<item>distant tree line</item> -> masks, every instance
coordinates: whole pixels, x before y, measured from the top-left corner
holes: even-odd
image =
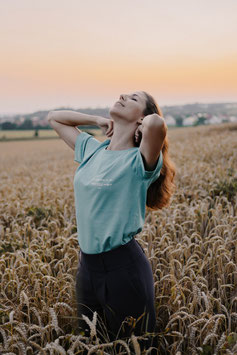
[[[48,125],[46,126],[37,125],[33,125],[32,121],[30,119],[26,119],[21,125],[8,121],[6,121],[0,124],[0,130],[43,130],[41,129],[48,130],[52,130],[52,127]],[[175,115],[174,119],[175,119],[177,128],[178,127],[182,127],[183,125],[184,117],[179,115]],[[194,125],[196,126],[205,124],[206,118],[202,116],[198,117],[196,122]],[[95,129],[99,129],[99,127],[97,126],[91,126],[83,125],[83,128],[86,129],[91,128]]]
[[[26,130],[43,129],[48,129],[51,127],[47,126],[39,126],[41,125],[33,126],[32,120],[28,119],[23,122],[24,123],[18,124],[8,121],[6,121],[0,124],[1,131],[2,130]]]
[[[161,109],[164,116],[170,115],[174,118],[176,122],[176,126],[181,127],[184,125],[185,118],[191,115],[196,115],[199,113],[203,113],[211,115],[217,115],[221,114],[229,116],[234,115],[232,116],[237,116],[237,102],[219,103],[208,104],[198,103],[182,105],[165,106],[161,106]],[[44,110],[42,111],[37,111],[30,114],[24,114],[25,121],[20,124],[14,123],[20,121],[22,114],[13,115],[1,117],[1,119],[7,120],[0,124],[0,129],[5,130],[13,130],[52,129],[50,126],[40,126],[42,125],[33,126],[32,118],[37,117],[41,121],[45,121],[45,118],[49,111]],[[109,106],[104,108],[94,108],[96,109],[88,108],[75,110],[74,108],[73,111],[96,115],[109,118]],[[198,117],[194,125],[199,125],[204,124],[206,119],[205,115]],[[54,110],[72,110],[72,108],[68,107],[61,107]],[[86,128],[91,128],[91,126],[83,126]],[[97,128],[95,125],[93,128]]]
[[[33,125],[32,120],[30,119],[26,119],[23,123],[19,124],[14,123],[9,121],[6,121],[2,123],[0,123],[0,130],[40,130],[38,129],[42,130],[42,129],[46,130],[50,129],[50,130],[54,129],[49,125],[45,126],[37,125]],[[89,128],[93,127],[93,129],[99,129],[99,127],[95,126],[89,126],[83,125],[83,128]]]

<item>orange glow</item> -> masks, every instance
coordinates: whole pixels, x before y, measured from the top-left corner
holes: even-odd
[[[215,98],[232,99],[237,97],[237,49],[236,44],[237,31],[235,14],[237,10],[237,0],[229,0],[228,4],[216,3],[215,7],[203,0],[196,3],[185,0],[173,4],[172,10],[168,5],[152,0],[142,6],[137,6],[136,0],[122,0],[119,4],[102,0],[98,2],[75,2],[69,6],[55,0],[48,2],[44,0],[33,7],[30,0],[21,0],[21,6],[16,6],[9,2],[0,2],[0,12],[2,16],[0,24],[1,35],[0,81],[0,111],[16,111],[18,106],[23,112],[25,106],[29,112],[34,107],[42,107],[71,104],[83,107],[87,105],[93,106],[99,103],[103,106],[107,105],[121,92],[129,92],[137,90],[145,90],[161,97],[162,104],[171,103],[171,98],[175,100],[194,102],[209,96],[214,103]],[[98,17],[98,11],[104,15]]]

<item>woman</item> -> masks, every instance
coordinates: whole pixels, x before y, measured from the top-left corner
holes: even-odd
[[[69,111],[51,111],[48,116],[49,123],[66,143],[75,151],[75,161],[81,164],[75,172],[74,185],[78,240],[80,248],[79,263],[76,278],[76,290],[79,324],[87,336],[91,333],[83,315],[87,316],[91,321],[95,310],[106,327],[111,340],[133,334],[138,335],[144,332],[155,332],[154,280],[151,266],[141,245],[136,241],[135,237],[142,229],[144,223],[146,206],[151,209],[156,210],[168,205],[175,186],[174,182],[175,168],[169,158],[168,153],[167,127],[160,109],[152,96],[143,91],[138,91],[128,95],[123,93],[110,110],[110,119]],[[102,143],[89,134],[78,129],[78,125],[98,125],[108,138]]]

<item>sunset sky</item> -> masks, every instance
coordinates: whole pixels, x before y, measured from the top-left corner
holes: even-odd
[[[26,0],[1,0],[0,5],[0,113],[26,113],[38,110],[49,110],[64,106],[74,109],[89,107],[103,107],[113,105],[121,93],[129,93],[143,89],[153,95],[160,106],[200,102],[206,103],[221,102],[237,102],[237,0],[119,0],[42,0],[38,1]]]

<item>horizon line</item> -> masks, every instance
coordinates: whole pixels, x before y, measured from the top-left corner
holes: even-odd
[[[11,116],[14,115],[26,115],[31,114],[36,112],[49,111],[56,110],[62,108],[76,110],[84,109],[82,110],[90,109],[94,110],[99,109],[108,109],[111,107],[109,106],[103,106],[105,107],[97,106],[89,106],[81,107],[77,109],[72,107],[73,106],[62,106],[52,109],[41,109],[33,110],[29,112],[4,112],[0,112],[0,116],[3,115]],[[199,104],[204,105],[223,104],[237,104],[237,101],[231,101],[203,102],[196,101],[196,102],[187,103],[179,104],[169,104],[159,105],[160,108],[168,107],[181,106],[192,105]]]

